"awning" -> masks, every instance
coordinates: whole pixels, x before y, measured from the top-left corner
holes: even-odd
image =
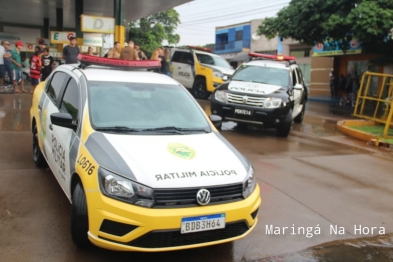
[[[244,62],[249,60],[249,52],[240,52],[232,58],[231,61],[240,62]]]

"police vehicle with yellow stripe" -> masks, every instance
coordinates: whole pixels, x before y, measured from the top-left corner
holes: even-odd
[[[81,248],[91,243],[102,248],[123,251],[165,251],[199,247],[232,241],[245,237],[256,226],[258,210],[261,202],[259,189],[251,163],[219,134],[215,126],[221,124],[221,118],[217,116],[208,117],[184,87],[170,77],[144,70],[161,66],[157,61],[126,61],[80,55],[81,65],[64,65],[57,67],[47,80],[36,87],[30,112],[33,138],[33,158],[36,165],[42,167],[48,165],[72,205],[71,218],[71,232],[74,243]]]

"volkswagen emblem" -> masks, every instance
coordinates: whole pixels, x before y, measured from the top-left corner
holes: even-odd
[[[197,192],[196,199],[199,205],[204,206],[202,205],[207,205],[210,201],[210,192],[208,190],[204,189],[201,189]]]
[[[248,96],[243,96],[242,102],[245,104],[246,104],[248,100]]]

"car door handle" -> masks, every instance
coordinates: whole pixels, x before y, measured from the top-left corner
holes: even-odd
[[[52,130],[53,130],[53,128],[52,124],[49,124],[49,129]]]
[[[38,109],[42,109],[42,105],[40,104],[38,104]]]
[[[178,67],[178,69],[181,69],[181,67]]]

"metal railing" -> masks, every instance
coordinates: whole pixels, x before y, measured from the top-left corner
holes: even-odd
[[[393,109],[393,75],[369,72],[365,72],[362,77],[353,115],[360,118],[372,120],[373,121],[385,125],[382,137],[385,138],[389,137],[388,135],[389,129],[392,125]]]

